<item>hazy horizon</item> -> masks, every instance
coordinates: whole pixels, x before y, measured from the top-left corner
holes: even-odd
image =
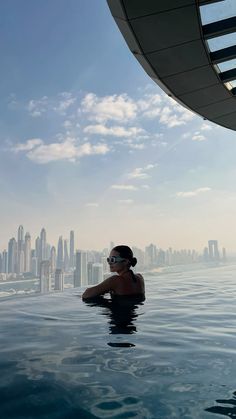
[[[69,8],[63,0],[36,3],[26,0],[24,4],[15,1],[0,4],[2,52],[0,176],[1,218],[0,250],[6,248],[10,237],[16,237],[18,227],[21,223],[34,239],[38,236],[42,227],[46,229],[49,243],[56,244],[59,234],[68,239],[70,230],[75,230],[76,246],[82,249],[103,249],[112,241],[142,248],[151,243],[163,248],[202,250],[210,239],[218,240],[219,248],[225,247],[229,253],[236,251],[236,227],[235,206],[236,200],[235,169],[236,139],[235,132],[217,126],[204,120],[173,101],[149,78],[130,52],[111,15],[106,2],[72,0]]]

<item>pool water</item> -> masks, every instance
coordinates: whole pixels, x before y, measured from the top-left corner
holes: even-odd
[[[1,419],[16,418],[56,418],[117,418],[159,419],[181,418],[186,419],[203,418],[236,417],[236,266],[231,265],[190,271],[167,273],[154,276],[146,276],[146,301],[121,308],[102,300],[97,303],[87,304],[81,301],[81,289],[69,289],[62,293],[6,299],[0,303],[0,368]]]

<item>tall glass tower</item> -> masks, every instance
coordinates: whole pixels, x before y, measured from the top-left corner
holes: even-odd
[[[27,272],[31,272],[31,237],[29,233],[27,232],[25,236],[24,254],[24,271]]]
[[[63,250],[63,240],[62,236],[60,236],[58,242],[57,258],[57,262],[56,267],[59,269],[63,269],[64,265]]]
[[[75,263],[74,262],[74,231],[70,231],[70,268],[73,268]]]
[[[47,255],[46,240],[46,231],[43,227],[40,234],[40,254],[39,256],[40,262],[45,260],[47,259]]]
[[[17,273],[23,273],[24,269],[24,230],[22,225],[20,225],[18,229],[18,233],[17,250]]]
[[[8,247],[8,273],[16,273],[17,271],[17,243],[14,237],[9,240]]]

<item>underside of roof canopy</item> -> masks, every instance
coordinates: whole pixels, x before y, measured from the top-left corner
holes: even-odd
[[[232,46],[211,52],[206,41],[212,38],[235,32],[236,28],[236,16],[203,25],[201,19],[200,6],[225,1],[223,0],[107,0],[112,14],[127,44],[131,51],[147,73],[168,95],[186,107],[204,118],[229,129],[236,130],[236,89],[229,82],[236,79],[236,68],[221,72],[217,64],[234,59],[236,55],[236,46]]]

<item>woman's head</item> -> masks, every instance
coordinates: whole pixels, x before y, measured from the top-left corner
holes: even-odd
[[[122,271],[126,269],[128,269],[132,266],[133,267],[137,264],[137,260],[133,255],[131,248],[125,245],[118,245],[120,246],[116,246],[111,250],[109,258],[108,257],[108,262],[110,266],[110,270],[116,272]]]

